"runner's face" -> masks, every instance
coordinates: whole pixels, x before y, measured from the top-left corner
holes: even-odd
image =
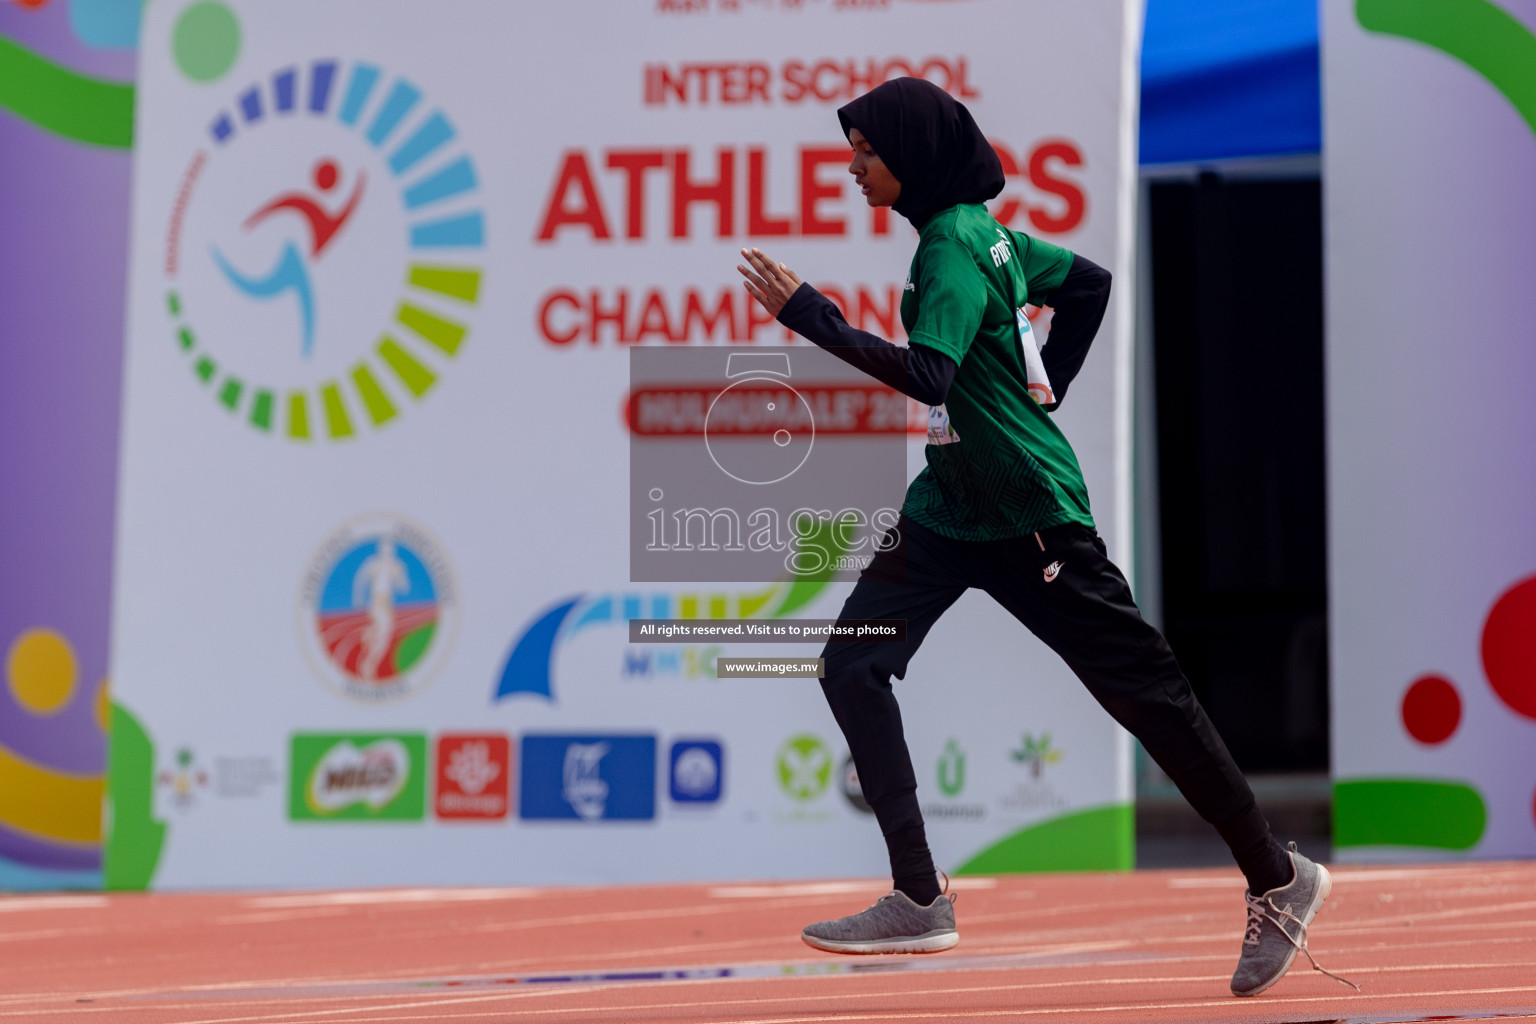
[[[869,142],[856,127],[849,132],[849,140],[854,152],[848,170],[855,178],[869,207],[890,207],[899,199],[901,184],[890,171]]]

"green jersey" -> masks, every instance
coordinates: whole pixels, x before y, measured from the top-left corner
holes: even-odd
[[[927,465],[908,488],[902,513],[935,532],[959,540],[993,540],[1020,536],[1068,522],[1093,527],[1086,486],[1072,447],[1030,390],[1050,401],[1022,306],[1063,283],[1073,260],[1070,251],[1002,227],[981,204],[962,204],[938,213],[922,229],[901,305],[901,317],[911,343],[927,346],[952,358],[959,368],[943,405],[931,409]]]

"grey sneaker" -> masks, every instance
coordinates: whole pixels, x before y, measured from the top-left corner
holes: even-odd
[[[1331,877],[1326,869],[1298,853],[1295,843],[1290,843],[1290,855],[1293,865],[1293,881],[1288,885],[1270,890],[1258,898],[1246,892],[1247,924],[1239,963],[1231,981],[1231,991],[1238,996],[1253,996],[1265,991],[1284,975],[1299,952],[1305,955],[1315,969],[1358,990],[1358,986],[1320,967],[1307,949],[1307,928],[1331,891]]]
[[[928,907],[921,906],[899,891],[891,891],[861,913],[831,921],[820,922],[807,926],[802,932],[802,940],[816,949],[846,954],[917,953],[935,952],[951,948],[959,942],[951,894],[938,896]]]

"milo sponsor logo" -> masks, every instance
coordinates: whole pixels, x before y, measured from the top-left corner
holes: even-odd
[[[296,734],[292,737],[291,754],[289,817],[293,820],[369,821],[374,820],[421,820],[425,814],[425,779],[426,736],[416,734]]]

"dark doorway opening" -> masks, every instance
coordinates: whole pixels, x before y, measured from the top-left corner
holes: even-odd
[[[1193,180],[1150,185],[1150,212],[1163,626],[1202,703],[1245,772],[1316,773],[1329,767],[1323,355],[1322,195],[1319,180],[1230,180],[1209,173]]]

